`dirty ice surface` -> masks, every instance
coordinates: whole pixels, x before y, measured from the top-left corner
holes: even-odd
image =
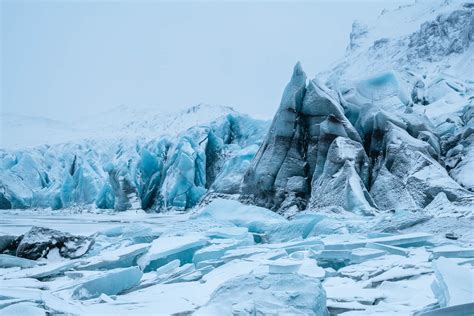
[[[41,315],[60,313],[76,315],[144,314],[167,315],[181,313],[193,313],[197,315],[266,314],[315,315],[405,315],[457,311],[461,315],[473,307],[474,245],[462,238],[463,231],[454,232],[461,238],[453,241],[437,230],[416,231],[417,223],[405,230],[396,229],[389,233],[375,231],[371,222],[358,217],[339,219],[345,229],[332,224],[336,219],[326,215],[305,214],[289,220],[267,209],[244,205],[235,201],[217,199],[189,213],[149,214],[139,211],[77,214],[73,212],[37,211],[33,217],[30,212],[10,210],[2,212],[0,220],[0,315]],[[61,234],[74,239],[76,247],[88,246],[86,254],[72,260],[63,249]],[[35,260],[19,257],[22,236],[28,236],[28,255],[40,258]],[[55,242],[45,245],[44,235],[53,234]],[[321,233],[321,225],[327,226]],[[255,216],[240,216],[247,213]]]

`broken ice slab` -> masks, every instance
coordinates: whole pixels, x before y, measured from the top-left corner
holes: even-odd
[[[340,302],[357,302],[370,305],[377,301],[377,300],[385,298],[385,293],[384,293],[378,289],[364,288],[364,283],[355,281],[349,278],[335,277],[330,277],[324,280],[323,285],[327,295],[327,299]]]
[[[247,227],[250,232],[262,233],[270,229],[275,225],[288,222],[284,217],[268,209],[261,207],[249,205],[246,205],[234,200],[228,200],[217,198],[207,205],[205,206],[195,215],[192,218],[210,217],[220,221],[225,221],[230,222],[239,227]]]
[[[432,235],[425,233],[408,233],[410,234],[405,234],[382,237],[377,238],[363,239],[351,242],[338,242],[332,241],[325,243],[325,249],[332,250],[352,249],[365,247],[367,243],[375,243],[387,245],[392,246],[406,246],[422,244],[428,242]]]
[[[376,249],[364,248],[355,248],[357,249],[353,249],[351,253],[350,260],[353,263],[360,263],[364,261],[368,260],[382,256],[386,254],[386,252],[381,250]]]
[[[473,302],[474,294],[474,271],[462,266],[460,266],[451,260],[443,257],[433,261],[432,265],[434,270],[436,279],[431,286],[432,290],[438,300],[440,307],[446,307],[464,304]]]
[[[472,315],[474,310],[474,302],[470,303],[468,303],[464,304],[441,308],[425,312],[423,312],[415,314],[417,316],[447,316],[445,315],[454,316],[461,316]]]
[[[396,266],[385,272],[370,279],[371,284],[377,284],[386,281],[394,281],[406,279],[423,274],[431,273],[433,271],[425,267],[412,267],[404,268],[400,266]]]
[[[252,245],[254,241],[251,239],[237,240],[225,239],[221,239],[219,243],[216,243],[206,247],[200,249],[195,252],[192,261],[197,264],[198,262],[207,260],[220,259],[227,251],[238,248],[238,247]]]
[[[83,300],[98,297],[102,294],[111,295],[116,295],[139,284],[143,274],[137,266],[126,268],[122,268],[110,270],[91,276],[73,288],[72,298]]]
[[[210,238],[236,239],[245,239],[253,236],[247,231],[249,230],[245,227],[215,227],[217,228],[213,228],[209,229],[206,233],[206,236]]]
[[[318,280],[300,275],[295,273],[277,274],[256,273],[242,274],[221,280],[212,294],[207,304],[196,311],[193,315],[313,315],[319,315],[323,316],[327,315],[326,306],[326,297],[325,292]]]
[[[22,278],[20,279],[5,279],[1,280],[1,286],[4,287],[28,288],[39,289],[48,289],[49,287],[48,283],[38,281],[37,279],[29,278]]]
[[[323,261],[330,260],[350,260],[351,258],[352,252],[349,250],[321,250],[323,251],[315,252],[314,251],[313,256],[319,260],[325,260]]]
[[[462,248],[455,246],[442,246],[444,247],[440,247],[433,249],[432,256],[433,259],[436,259],[440,257],[451,258],[474,258],[474,248]]]
[[[410,234],[395,235],[393,236],[377,238],[368,240],[367,242],[376,243],[393,246],[408,246],[416,244],[420,244],[428,242],[432,235],[427,233],[408,233]]]
[[[36,266],[39,264],[36,261],[18,257],[5,254],[0,254],[0,268],[18,267],[25,268],[31,268]]]
[[[153,242],[147,252],[140,257],[137,261],[138,264],[144,272],[147,272],[155,269],[173,260],[178,259],[183,263],[187,263],[192,262],[193,254],[200,248],[204,246],[209,242],[200,234],[189,234],[185,236],[173,236],[161,237],[153,241]]]
[[[394,255],[398,255],[407,257],[409,253],[410,252],[406,249],[399,247],[393,246],[377,243],[367,243],[366,246],[368,248],[382,250]]]
[[[272,274],[281,274],[294,273],[298,271],[302,263],[301,261],[299,262],[294,260],[286,259],[281,258],[273,261],[269,261],[267,264],[269,268],[269,273]]]
[[[134,265],[136,258],[140,255],[146,252],[150,245],[148,244],[137,244],[129,246],[110,251],[105,251],[96,256],[87,258],[84,258],[88,261],[77,269],[91,270],[110,269],[128,267]]]
[[[236,259],[241,259],[249,257],[256,254],[260,254],[270,252],[271,250],[267,248],[263,247],[259,247],[255,246],[256,247],[245,247],[226,251],[225,254],[221,258],[224,262],[228,262],[233,260]]]
[[[0,314],[4,316],[17,316],[21,315],[36,316],[45,316],[47,315],[45,310],[38,305],[38,304],[30,302],[21,302],[19,303],[13,304],[6,307],[0,310]]]
[[[131,223],[124,226],[118,226],[106,229],[98,233],[108,237],[119,237],[122,239],[127,239],[131,240],[135,243],[150,243],[160,235],[158,233],[153,231],[151,227],[136,223]]]
[[[330,313],[330,315],[337,315],[341,314],[345,312],[354,311],[362,311],[366,310],[367,306],[367,305],[352,301],[350,302],[341,302],[328,299],[326,303],[328,309]]]
[[[299,240],[281,243],[277,243],[267,244],[265,246],[272,249],[285,249],[288,254],[298,251],[305,250],[309,250],[318,251],[324,249],[324,244],[319,238],[315,237],[311,237],[303,240]]]
[[[9,287],[5,286],[0,282],[0,302],[4,300],[13,299],[18,299],[30,301],[42,301],[42,291],[38,289],[28,288],[21,288]]]
[[[44,265],[18,271],[3,276],[8,279],[23,278],[32,278],[39,279],[47,277],[55,276],[61,274],[66,271],[74,268],[81,263],[79,261],[71,260],[69,261],[53,263]]]

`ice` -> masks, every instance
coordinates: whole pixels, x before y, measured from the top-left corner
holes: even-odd
[[[260,207],[249,205],[245,205],[237,201],[220,199],[214,199],[211,203],[202,208],[194,217],[195,218],[211,217],[216,220],[230,222],[240,227],[247,227],[250,232],[258,232],[262,233],[272,228],[272,226],[287,222],[287,220],[281,216],[267,209]]]
[[[405,234],[401,234],[392,236],[373,238],[367,239],[361,239],[357,241],[345,242],[339,242],[333,241],[325,242],[325,249],[331,250],[352,249],[364,247],[368,243],[376,243],[391,246],[408,246],[414,244],[426,243],[432,236],[431,234],[423,233],[409,233]]]
[[[195,252],[192,261],[196,264],[201,261],[211,260],[215,260],[219,259],[228,251],[240,247],[245,246],[249,246],[254,244],[252,236],[248,236],[248,238],[241,240],[222,239],[211,245],[200,249]]]
[[[185,236],[177,236],[161,237],[153,241],[153,242],[147,252],[136,261],[143,271],[147,272],[157,268],[175,259],[179,259],[183,263],[188,263],[192,261],[193,254],[200,248],[204,246],[208,243],[207,239],[203,237],[203,235],[197,233],[193,234],[192,233]]]
[[[457,305],[454,306],[436,309],[431,311],[420,313],[416,315],[423,316],[442,316],[446,315],[459,316],[469,315],[469,313],[471,313],[474,308],[474,303],[469,303],[465,304]]]
[[[273,261],[268,262],[269,272],[271,274],[281,274],[294,273],[298,271],[302,263],[294,260],[284,259],[278,259]]]
[[[128,246],[114,250],[110,251],[105,251],[96,256],[90,257],[84,260],[86,263],[78,267],[78,269],[91,270],[111,269],[116,268],[128,267],[134,264],[136,258],[146,252],[150,246],[147,244],[133,244],[135,245]]]
[[[433,259],[436,259],[440,257],[451,258],[474,258],[474,248],[462,248],[454,246],[444,246],[433,249],[432,255]]]
[[[22,303],[18,303],[10,305],[0,310],[0,313],[5,316],[16,316],[20,315],[39,316],[43,316],[47,315],[46,311],[37,304],[32,303],[28,302],[20,302]]]
[[[5,254],[0,254],[0,267],[3,268],[16,267],[27,268],[31,268],[37,266],[38,264],[36,261],[22,258]]]
[[[384,245],[386,244],[374,243],[370,243],[370,242],[366,244],[366,247],[369,248],[381,250],[395,255],[406,256],[404,257],[408,256],[409,252],[407,249],[402,248],[394,246]]]
[[[358,263],[375,258],[385,255],[386,252],[382,250],[373,249],[367,248],[357,248],[352,250],[350,260],[354,263]]]
[[[24,269],[20,271],[14,272],[6,275],[5,278],[9,279],[22,278],[31,278],[40,279],[54,276],[59,275],[77,266],[81,262],[71,260],[69,261],[57,262],[45,265]]]
[[[153,132],[147,137],[137,135],[123,138],[115,136],[103,139],[95,134],[92,138],[32,148],[24,148],[17,150],[1,150],[0,155],[0,209],[39,207],[61,209],[74,206],[98,207],[122,211],[129,209],[163,210],[173,208],[182,209],[194,206],[218,178],[213,191],[229,193],[238,193],[240,181],[267,129],[268,122],[256,120],[228,109],[223,110],[215,107],[221,115],[212,112],[199,120],[200,124],[194,126],[187,121],[183,130],[173,130],[172,135],[166,136],[156,131],[156,121],[153,125]],[[144,122],[132,122],[131,126],[121,127],[127,130],[132,126],[142,125]],[[177,116],[171,126],[184,119]],[[197,111],[205,110],[209,107],[202,105]],[[184,118],[192,112],[180,113]],[[167,129],[160,123],[160,130]],[[225,172],[219,173],[224,168]]]
[[[440,307],[447,307],[464,304],[471,303],[473,302],[474,294],[474,272],[467,268],[458,265],[450,259],[441,257],[433,261],[433,269],[437,280],[432,285],[432,289],[438,301]]]
[[[197,311],[195,315],[217,315],[240,314],[274,314],[327,315],[325,293],[320,284],[317,280],[295,274],[271,274],[267,275],[255,274],[251,274],[232,279],[227,282],[222,284],[213,294],[208,304]]]
[[[341,302],[358,302],[366,305],[373,304],[377,300],[383,299],[386,295],[378,289],[364,288],[363,285],[358,283],[353,280],[348,278],[334,277],[330,277],[325,279],[323,283],[324,288],[326,291],[328,300],[336,301]]]
[[[137,266],[126,268],[109,270],[105,272],[94,275],[80,282],[81,283],[73,288],[72,295],[73,298],[83,300],[98,297],[102,294],[111,295],[116,295],[139,284],[141,278],[143,274]]]

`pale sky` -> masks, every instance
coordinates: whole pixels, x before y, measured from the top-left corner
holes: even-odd
[[[394,7],[408,1],[371,1],[257,2],[224,2],[94,1],[1,1],[1,112],[45,117],[62,120],[98,113],[123,104],[140,107],[155,107],[168,111],[178,110],[200,103],[227,105],[260,118],[270,118],[277,109],[284,87],[290,77],[293,65],[299,60],[310,78],[344,55],[353,20],[376,18],[384,7]]]

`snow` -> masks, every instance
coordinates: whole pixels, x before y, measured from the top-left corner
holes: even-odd
[[[474,292],[474,272],[470,269],[458,265],[450,259],[442,257],[433,261],[433,267],[436,279],[432,286],[433,291],[438,300],[440,307],[446,307],[464,304],[473,302]]]

